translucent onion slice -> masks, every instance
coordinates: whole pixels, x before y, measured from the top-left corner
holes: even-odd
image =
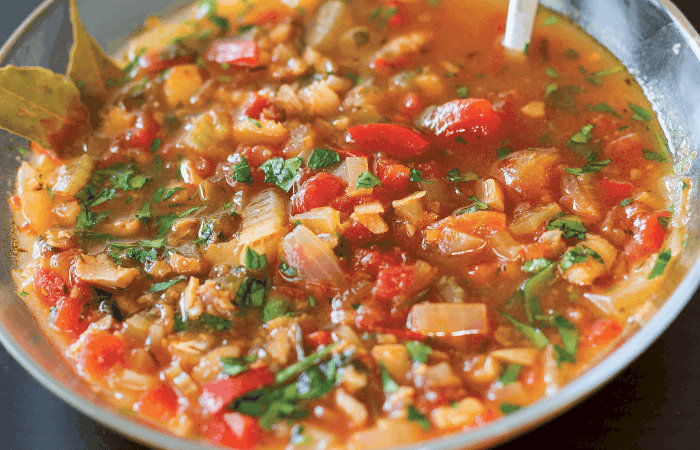
[[[288,265],[296,269],[298,275],[311,281],[330,284],[336,287],[346,286],[346,278],[338,262],[338,258],[328,246],[310,230],[305,225],[300,225],[282,239],[281,248],[283,254]]]

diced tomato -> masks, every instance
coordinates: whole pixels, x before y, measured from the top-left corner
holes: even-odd
[[[411,129],[403,126],[394,124],[374,123],[375,124],[360,125],[354,126],[348,129],[347,141],[355,144],[364,150],[374,153],[379,152],[384,152],[398,158],[410,158],[426,152],[429,148],[429,142],[426,136]]]
[[[246,107],[244,112],[246,116],[257,119],[268,119],[278,121],[282,121],[282,114],[278,107],[275,105],[267,98],[256,94],[251,102]]]
[[[224,421],[222,416],[216,416],[204,424],[202,428],[202,435],[208,440],[213,443],[234,448],[237,446],[237,439],[225,421]]]
[[[79,287],[74,287],[71,291],[71,295],[65,296],[58,301],[56,308],[53,314],[53,320],[51,324],[54,328],[64,331],[78,334],[85,330],[90,323],[86,320],[81,320],[81,317],[84,305],[90,300],[91,294],[91,289],[84,285]]]
[[[233,39],[219,39],[212,42],[204,56],[207,61],[221,65],[226,64],[233,66],[254,67],[258,64],[259,59],[257,43],[252,41],[244,41]]]
[[[303,183],[299,191],[294,194],[292,200],[292,214],[299,214],[319,207],[328,206],[345,192],[345,187],[340,179],[330,174],[324,172],[320,172]]]
[[[30,149],[38,153],[48,157],[52,161],[56,162],[60,161],[60,159],[53,150],[44,148],[32,141],[30,144]]]
[[[376,299],[383,301],[389,301],[404,291],[413,283],[415,272],[414,267],[394,266],[380,270],[378,274],[375,288],[373,292]]]
[[[621,200],[631,192],[634,186],[630,183],[613,180],[607,177],[602,177],[599,182],[602,190],[605,196],[609,199],[615,201]]]
[[[646,145],[643,139],[635,133],[630,133],[608,143],[603,148],[603,155],[600,159],[611,159],[621,165],[638,165],[644,163],[643,149]]]
[[[404,165],[389,159],[377,159],[375,162],[375,172],[381,183],[380,189],[389,191],[389,194],[399,195],[407,191],[410,184],[410,169]]]
[[[617,129],[620,128],[620,123],[610,114],[600,114],[594,118],[591,122],[595,125],[592,131],[594,138],[607,139],[614,134]]]
[[[199,175],[203,178],[207,178],[213,175],[216,171],[217,166],[217,162],[212,159],[205,156],[199,156],[196,160],[194,165],[194,169],[198,175]]]
[[[624,250],[624,254],[630,261],[634,262],[660,250],[667,233],[659,222],[660,218],[669,218],[671,214],[667,211],[658,211],[650,214],[638,220],[638,224],[637,229],[632,239],[626,246]]]
[[[21,209],[21,199],[18,195],[14,195],[9,198],[9,204],[11,208],[12,209],[16,211],[17,210]]]
[[[352,244],[357,245],[363,245],[369,243],[372,239],[372,233],[363,225],[353,220],[345,229],[342,236]]]
[[[49,267],[39,263],[35,268],[34,273],[34,288],[39,297],[49,306],[55,305],[63,298],[67,296],[69,292],[69,288],[67,284],[57,272]]]
[[[408,118],[412,118],[420,112],[423,108],[423,103],[421,97],[417,93],[413,92],[409,92],[404,96],[399,105],[399,111],[403,116]]]
[[[275,379],[271,371],[266,367],[263,367],[255,369],[251,369],[236,376],[210,382],[203,386],[200,401],[202,405],[206,407],[209,414],[215,414],[219,412],[229,403],[233,400],[262,387],[273,384]]]
[[[315,348],[321,345],[328,345],[332,343],[332,339],[331,334],[325,331],[321,330],[310,334],[306,337],[306,341],[311,347]]]
[[[496,418],[491,410],[485,410],[487,411],[481,413],[477,415],[474,421],[474,427],[479,427],[483,426],[492,421]]]
[[[425,125],[437,136],[454,139],[460,137],[471,144],[483,138],[490,138],[496,135],[501,124],[501,120],[498,114],[492,109],[492,105],[487,99],[470,98],[450,101],[436,108],[426,121]]]
[[[335,209],[340,211],[346,214],[351,214],[356,206],[362,204],[371,202],[377,199],[372,195],[342,195],[337,198],[331,202],[331,206]]]
[[[156,421],[166,422],[171,419],[177,417],[179,406],[177,394],[169,387],[163,383],[159,383],[157,386],[146,391],[142,394],[134,405],[135,410]]]
[[[147,149],[151,147],[153,141],[160,131],[161,125],[155,120],[151,114],[145,113],[138,116],[135,126],[126,134],[126,141],[130,146],[142,149]]]
[[[355,270],[364,272],[374,277],[378,274],[380,270],[393,266],[399,265],[400,261],[393,253],[380,252],[375,245],[367,249],[361,248],[356,250],[353,256],[353,266]]]
[[[234,447],[243,450],[247,450],[256,446],[261,440],[263,435],[263,431],[259,424],[257,419],[252,417],[235,412],[231,413],[227,413],[223,415],[224,420],[227,424],[236,440]]]
[[[179,65],[190,64],[194,61],[194,54],[186,55],[173,58],[169,58],[161,52],[157,51],[151,51],[145,53],[140,57],[138,62],[140,67],[144,69],[146,72],[153,73],[160,72],[168,68]]]
[[[584,334],[583,343],[590,345],[603,345],[610,342],[619,336],[622,331],[622,326],[614,319],[603,319],[594,323],[588,327]]]
[[[123,365],[125,360],[125,345],[122,337],[109,334],[102,332],[95,332],[86,337],[83,345],[77,354],[77,359],[83,371],[91,376],[96,378],[101,377],[109,371],[114,365],[121,364]]]
[[[399,10],[399,6],[397,0],[389,0],[387,3],[387,7],[391,11],[395,11],[387,21],[387,24],[391,27],[397,27],[403,24],[403,16]]]

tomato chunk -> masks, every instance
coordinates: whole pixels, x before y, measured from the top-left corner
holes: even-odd
[[[399,106],[399,111],[404,117],[411,118],[418,114],[423,108],[423,103],[421,97],[417,93],[413,92],[408,92],[403,98]]]
[[[494,136],[498,132],[501,122],[499,115],[493,110],[490,102],[485,99],[470,98],[451,101],[437,107],[433,113],[426,119],[425,126],[437,136],[452,138],[460,137],[469,142],[475,142],[482,138]]]
[[[123,365],[125,360],[125,344],[122,337],[100,332],[96,332],[87,336],[84,343],[77,356],[78,362],[84,371],[93,377],[100,377],[107,373],[114,365],[121,364]]]
[[[600,186],[605,196],[611,200],[618,201],[624,198],[628,194],[632,191],[633,185],[629,183],[625,182],[616,181],[606,177],[603,177],[600,181]]]
[[[160,131],[161,125],[149,114],[142,114],[137,119],[135,126],[126,134],[126,141],[133,147],[144,149],[148,149]]]
[[[669,211],[658,211],[650,214],[640,219],[639,218],[637,229],[632,239],[626,246],[623,254],[633,262],[641,259],[660,250],[660,249],[667,234],[659,219],[671,217]]]
[[[71,295],[61,298],[56,305],[56,309],[53,315],[53,321],[51,325],[59,330],[76,333],[80,333],[86,329],[88,325],[88,321],[81,321],[81,317],[84,305],[90,300],[90,293],[88,287],[84,287],[72,290]]]
[[[603,319],[592,324],[585,332],[583,342],[584,342],[590,345],[602,345],[610,342],[622,333],[622,327],[615,319]]]
[[[332,342],[332,338],[330,334],[326,331],[320,330],[310,334],[306,337],[306,341],[311,347],[315,348],[321,345],[328,345]]]
[[[201,400],[202,405],[205,406],[210,414],[215,414],[219,412],[229,403],[233,400],[257,389],[274,383],[274,376],[268,368],[263,367],[256,369],[251,369],[236,376],[210,382],[202,387]]]
[[[382,151],[398,158],[410,158],[426,152],[430,146],[426,136],[411,129],[403,126],[394,124],[374,123],[375,124],[359,125],[348,128],[347,142],[356,144],[364,150],[374,153]]]
[[[385,190],[394,195],[403,193],[407,190],[410,184],[410,169],[403,164],[387,159],[380,159],[376,161],[376,167],[375,172],[380,180],[381,181],[381,185],[380,189]]]
[[[299,214],[316,208],[330,205],[336,199],[344,193],[345,187],[340,179],[322,171],[304,182],[298,192],[295,193],[292,200],[293,208],[293,214]]]
[[[139,411],[151,419],[158,421],[165,422],[177,416],[179,406],[178,401],[178,396],[171,388],[161,382],[159,385],[146,391],[142,394],[134,405],[135,410]]]
[[[236,441],[234,447],[240,449],[245,450],[250,449],[257,445],[261,439],[263,434],[263,430],[255,418],[234,412],[235,413],[227,413],[222,416],[229,427]]]
[[[58,273],[47,266],[40,264],[36,266],[34,273],[34,288],[40,299],[41,299],[48,305],[52,306],[57,304],[62,299],[68,295],[69,291],[68,285]]]
[[[255,67],[258,63],[259,59],[257,43],[252,41],[244,41],[233,39],[219,39],[212,42],[209,48],[205,54],[205,59],[210,62],[218,64],[226,64],[235,66],[250,67]]]
[[[374,295],[378,300],[389,301],[407,289],[413,283],[415,271],[414,267],[407,267],[395,266],[380,270],[377,276],[376,286],[374,291]]]

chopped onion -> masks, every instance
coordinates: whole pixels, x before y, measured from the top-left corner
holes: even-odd
[[[397,446],[413,443],[421,440],[425,438],[420,426],[417,422],[401,418],[399,419],[379,419],[374,427],[354,433],[349,439],[355,450],[366,450]]]
[[[504,259],[508,261],[514,261],[519,257],[522,247],[507,231],[500,231],[489,238],[489,242],[496,254]]]
[[[537,350],[533,348],[513,348],[509,349],[503,349],[490,352],[490,356],[494,358],[507,363],[520,364],[530,366],[534,364],[538,354]]]
[[[310,230],[305,225],[300,225],[282,239],[281,248],[288,265],[296,269],[298,275],[311,281],[330,284],[336,287],[346,286],[346,278],[339,264],[337,257],[329,247]]]
[[[507,385],[503,385],[500,381],[496,381],[490,388],[487,394],[487,399],[500,403],[509,403],[521,405],[527,404],[529,400],[529,396],[527,392],[524,388],[521,382],[517,381]]]
[[[290,221],[294,223],[298,220],[303,225],[310,229],[316,234],[323,233],[332,233],[340,226],[340,212],[331,207],[327,206],[323,207],[315,208],[307,212],[290,217]]]
[[[440,229],[425,229],[423,232],[425,240],[428,244],[436,244],[440,252],[446,255],[456,255],[480,249],[486,244],[484,240],[470,235],[466,233],[458,231],[448,227]]]
[[[414,331],[433,336],[458,336],[487,333],[489,328],[488,324],[487,307],[482,303],[463,304],[447,303],[425,303],[414,305],[411,309],[408,320],[409,327]]]
[[[287,218],[287,213],[286,202],[278,190],[272,188],[263,191],[255,195],[242,213],[242,219],[241,230],[239,236],[239,242],[242,247],[245,247],[264,238],[275,234],[281,231],[286,224]]]
[[[422,198],[426,196],[426,191],[418,191],[402,199],[393,201],[392,206],[394,207],[395,213],[399,218],[415,224],[424,216],[425,212],[422,203]]]
[[[369,171],[367,159],[366,157],[347,157],[345,160],[345,169],[346,173],[345,178],[348,182],[348,186],[347,190],[348,194],[358,194],[371,191],[368,189],[363,189],[357,190],[356,187],[359,176],[364,172]]]
[[[549,221],[552,217],[561,211],[561,209],[557,203],[549,203],[551,204],[541,206],[528,211],[519,216],[514,219],[508,228],[511,233],[516,236],[531,235],[542,229]]]

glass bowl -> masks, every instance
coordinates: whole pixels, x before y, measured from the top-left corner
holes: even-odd
[[[661,0],[542,0],[542,4],[572,19],[617,56],[638,80],[657,112],[674,154],[684,156],[699,148],[700,136],[700,37],[687,20],[670,1]],[[699,188],[691,189],[691,209],[686,247],[674,276],[669,277],[660,296],[660,309],[646,325],[597,365],[555,394],[476,431],[457,434],[404,447],[408,449],[425,449],[484,448],[504,442],[564,412],[607,383],[653,343],[683,309],[700,283],[700,215]],[[10,272],[14,263],[13,239],[7,238],[0,243],[0,340],[12,356],[45,387],[76,409],[111,428],[135,440],[156,448],[199,449],[213,447],[202,441],[180,438],[117,412],[78,378],[41,332],[22,300],[17,296]],[[71,40],[71,33],[67,15],[67,1],[46,0],[24,21],[0,50],[0,65],[43,66],[58,72],[65,72]],[[147,15],[166,14],[191,1],[153,0],[91,0],[78,2],[82,18],[89,32],[110,51],[118,48],[120,41],[141,24]],[[14,174],[20,163],[19,153],[8,150],[26,143],[0,129],[0,172],[7,183],[0,199],[1,226],[4,236],[12,236],[13,230],[8,198],[13,189]],[[695,160],[684,173],[692,178],[696,186],[700,184],[700,161]]]

